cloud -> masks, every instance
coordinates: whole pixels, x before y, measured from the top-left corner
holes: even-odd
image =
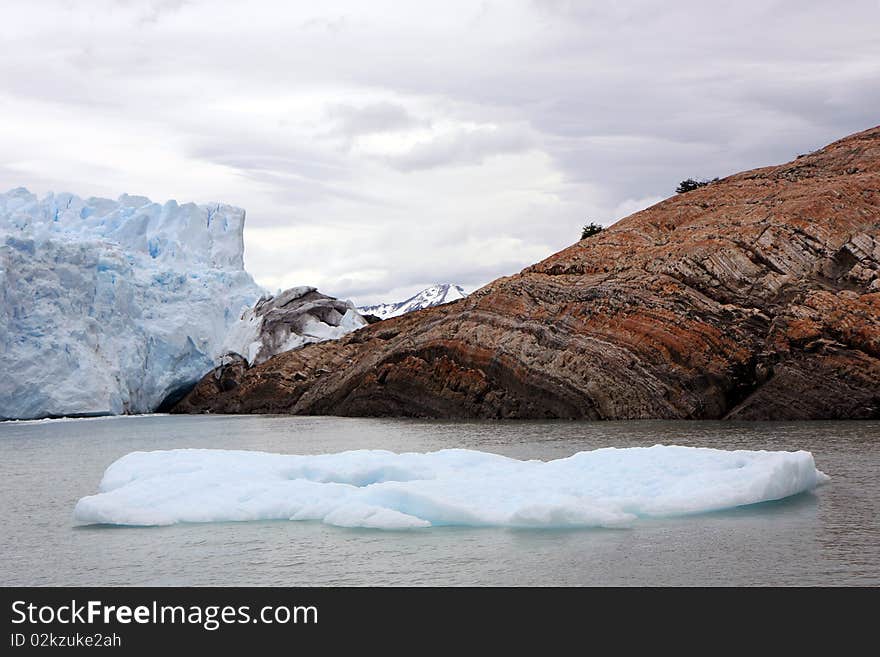
[[[132,0],[117,0],[121,6],[131,6],[142,12],[137,20],[140,25],[156,24],[164,14],[175,12],[188,3],[188,0],[148,0],[145,2],[142,0],[136,2]]]
[[[327,107],[326,112],[328,117],[335,125],[335,130],[349,139],[364,135],[391,132],[419,126],[429,125],[429,122],[418,119],[402,106],[391,102],[375,102],[359,106],[348,104],[332,104]]]
[[[265,285],[314,284],[367,303],[434,281],[458,282],[470,288],[515,271],[577,240],[588,220],[606,224],[671,193],[682,178],[717,176],[782,161],[878,122],[880,41],[876,37],[880,8],[876,0],[848,1],[846,11],[821,0],[743,2],[706,10],[705,1],[597,3],[546,0],[476,3],[465,0],[419,3],[342,0],[322,4],[232,0],[132,1],[8,0],[0,32],[0,188],[25,186],[40,194],[51,189],[114,197],[125,191],[158,199],[231,202],[248,209],[245,263]]]
[[[498,128],[493,126],[459,130],[425,141],[418,142],[404,152],[396,155],[389,156],[385,159],[391,166],[402,171],[420,170],[453,165],[480,165],[486,158],[496,155],[514,153],[528,149],[534,144],[526,133],[512,128]]]

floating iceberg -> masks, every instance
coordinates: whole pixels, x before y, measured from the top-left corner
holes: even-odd
[[[0,195],[0,373],[0,419],[151,412],[193,383],[213,367],[230,328],[263,291],[243,269],[243,240],[244,210],[221,204],[205,205],[151,202],[148,198],[124,195],[116,201],[98,198],[83,199],[70,194],[51,194],[41,199],[21,188]]]
[[[449,525],[523,527],[610,527],[627,525],[639,518],[694,514],[780,499],[810,490],[829,479],[816,469],[811,452],[732,451],[660,445],[648,448],[599,449],[548,462],[520,460],[478,451],[450,449],[429,453],[401,453],[367,450],[308,456],[220,450],[179,450],[130,453],[107,468],[98,494],[80,499],[73,514],[78,522],[129,525],[164,525],[182,522],[277,520],[318,520],[336,526],[402,529]]]

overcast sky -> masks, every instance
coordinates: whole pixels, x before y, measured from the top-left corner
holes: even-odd
[[[306,283],[361,303],[397,300],[434,282],[457,282],[470,291],[500,275],[511,274],[577,240],[585,221],[607,224],[672,194],[679,179],[716,176],[783,161],[880,121],[880,1],[812,2],[513,2],[292,2],[3,0],[0,14],[0,187],[118,197],[123,191],[162,200],[227,202],[247,209],[245,262],[256,280],[271,289]]]

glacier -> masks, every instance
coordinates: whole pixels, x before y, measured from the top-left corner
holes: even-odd
[[[0,419],[150,412],[197,380],[216,364],[231,325],[265,292],[243,268],[244,210],[225,204],[153,203],[147,197],[124,195],[117,200],[78,197],[70,193],[50,194],[41,199],[22,187],[0,195],[0,372]]]
[[[97,493],[78,500],[73,517],[79,523],[145,526],[192,522],[279,520],[312,520],[338,526],[393,530],[455,525],[545,528],[630,526],[640,518],[678,516],[719,510],[786,498],[813,489],[830,478],[816,469],[811,452],[751,451],[656,445],[651,447],[597,449],[550,461],[523,460],[467,449],[447,449],[426,453],[397,453],[381,450],[361,450],[315,455],[286,455],[250,451],[190,449],[129,453],[107,467]]]

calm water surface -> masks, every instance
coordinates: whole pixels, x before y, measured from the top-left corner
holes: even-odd
[[[770,585],[880,585],[880,422],[738,423],[704,422],[458,422],[270,416],[148,416],[0,424],[0,585]],[[71,518],[78,498],[94,493],[106,466],[130,451],[195,447],[256,450],[304,454],[371,448],[399,451],[428,451],[450,447],[478,449],[519,458],[553,459],[600,447],[648,446],[658,443],[733,449],[810,450],[832,481],[815,492],[778,502],[683,518],[641,521],[629,529],[542,530],[441,528],[404,532],[337,528],[314,522],[265,522],[190,524],[151,528],[77,527]]]

